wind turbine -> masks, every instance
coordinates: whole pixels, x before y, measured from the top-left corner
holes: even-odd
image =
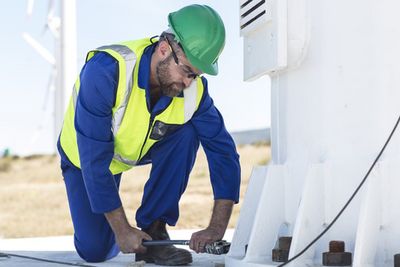
[[[55,15],[55,0],[49,0],[48,4],[47,21],[45,24],[45,30],[49,30],[54,38],[55,42],[55,50],[54,55],[49,51],[29,34],[25,32],[21,35],[27,43],[54,68],[50,75],[46,94],[46,98],[54,89],[54,130],[53,135],[54,153],[56,150],[55,145],[62,125],[64,113],[66,109],[71,92],[72,87],[77,74],[77,67],[76,52],[77,48],[76,33],[76,0],[59,0],[60,4],[59,16]],[[27,5],[27,16],[30,17],[32,15],[34,7],[34,0],[28,0]],[[40,132],[35,132],[32,142],[35,142]]]

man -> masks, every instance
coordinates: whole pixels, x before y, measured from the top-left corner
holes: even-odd
[[[64,178],[74,229],[74,242],[78,254],[87,262],[102,262],[115,256],[121,251],[125,253],[136,253],[136,259],[163,265],[184,265],[193,261],[188,251],[171,246],[150,247],[146,249],[142,244],[143,240],[158,240],[169,239],[165,224],[175,226],[179,216],[179,200],[186,187],[189,175],[195,160],[200,141],[207,156],[215,201],[211,220],[207,228],[192,235],[189,247],[197,252],[204,252],[204,245],[223,238],[231,213],[233,204],[238,202],[240,182],[240,168],[237,154],[233,140],[226,130],[221,116],[208,93],[207,80],[199,75],[203,73],[214,75],[218,73],[217,60],[224,47],[225,33],[223,22],[214,9],[201,5],[191,5],[169,14],[168,19],[170,28],[161,34],[160,39],[148,38],[99,48],[88,53],[87,60],[74,87],[74,92],[67,111],[58,144],[61,160],[61,167]],[[138,229],[129,225],[118,192],[122,172],[134,166],[152,163],[151,175],[145,186],[141,205],[136,214]]]

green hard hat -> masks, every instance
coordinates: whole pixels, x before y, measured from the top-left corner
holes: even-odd
[[[222,20],[216,11],[210,7],[205,5],[189,5],[175,12],[169,13],[168,18],[169,26],[175,35],[176,40],[181,44],[186,56],[191,64],[205,73],[212,75],[218,75],[218,65],[217,60],[224,47],[225,41],[225,28]]]

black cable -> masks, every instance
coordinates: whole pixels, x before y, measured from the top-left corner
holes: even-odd
[[[97,266],[83,264],[60,261],[46,259],[35,257],[28,256],[15,254],[9,253],[0,252],[0,258],[1,256],[12,257],[17,257],[22,258],[39,261],[44,262],[54,263],[64,265],[74,266],[89,267],[95,267]]]
[[[278,267],[282,267],[286,265],[299,257],[303,254],[315,243],[329,230],[342,214],[354,198],[361,188],[367,179],[372,170],[383,153],[397,128],[400,121],[400,115],[393,129],[381,150],[361,182],[350,198],[333,220],[316,238],[307,245],[304,249],[287,261],[277,266]]]

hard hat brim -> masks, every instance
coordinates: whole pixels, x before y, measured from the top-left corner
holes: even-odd
[[[218,74],[218,61],[217,61],[210,65],[209,64],[205,64],[201,62],[195,57],[190,54],[185,52],[185,54],[187,58],[192,65],[200,70],[204,73],[215,76],[216,75]],[[185,50],[185,47],[182,48]]]

